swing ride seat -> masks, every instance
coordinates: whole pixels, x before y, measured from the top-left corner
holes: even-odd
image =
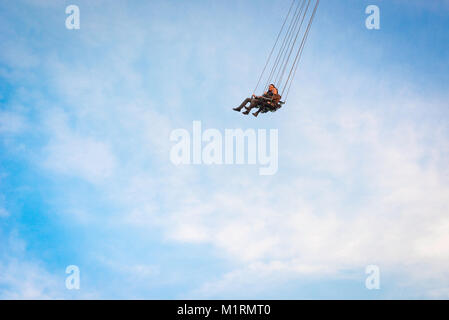
[[[281,101],[277,102],[277,103],[273,101],[273,99],[262,97],[260,98],[266,102],[261,108],[261,113],[267,113],[268,111],[273,112],[274,112],[281,108],[285,103],[286,102]]]

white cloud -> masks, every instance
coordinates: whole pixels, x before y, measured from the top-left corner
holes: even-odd
[[[168,237],[174,241],[212,244],[223,255],[236,264],[236,269],[215,282],[209,282],[192,295],[206,292],[217,295],[232,289],[234,293],[241,292],[234,284],[243,278],[256,284],[258,277],[247,277],[246,266],[256,264],[267,270],[266,277],[276,278],[280,271],[291,277],[302,275],[337,276],[345,270],[363,270],[366,265],[376,263],[388,274],[400,273],[406,275],[403,286],[414,285],[427,293],[430,283],[436,292],[449,283],[447,272],[449,265],[449,227],[447,218],[449,211],[449,182],[444,164],[448,161],[449,140],[435,133],[438,129],[431,125],[417,125],[407,120],[389,126],[376,113],[349,109],[342,114],[314,117],[307,120],[296,119],[291,121],[295,135],[307,147],[294,152],[288,151],[282,161],[291,171],[280,179],[249,178],[250,171],[238,177],[229,175],[230,169],[217,169],[218,174],[210,173],[209,182],[213,188],[201,185],[199,177],[192,177],[177,189],[192,189],[180,194],[168,188],[164,189],[174,208],[164,217],[165,223],[157,224],[163,227]],[[155,224],[154,215],[148,214],[148,224],[143,223],[146,214],[142,213],[139,224],[143,227]],[[286,151],[295,148],[299,140],[284,141]],[[268,267],[274,265],[283,266],[279,271]]]
[[[109,147],[103,143],[90,138],[73,136],[71,137],[65,137],[61,140],[50,143],[45,150],[48,155],[46,166],[55,171],[63,174],[81,177],[87,181],[94,182],[102,181],[108,178],[113,174],[115,167],[115,159]]]
[[[25,119],[17,113],[11,112],[2,111],[1,113],[0,111],[0,133],[5,134],[17,134],[23,132],[23,130],[27,127]]]
[[[447,288],[433,289],[435,290],[429,290],[428,295],[430,297],[434,299],[448,299],[449,297],[449,287],[445,287]]]
[[[278,291],[284,286],[293,281],[300,283],[306,279],[308,280],[319,279],[323,280],[328,278],[352,280],[357,279],[352,275],[338,275],[333,268],[326,265],[318,266],[317,265],[311,266],[301,264],[301,261],[285,261],[273,260],[265,263],[259,262],[250,263],[241,268],[223,274],[220,278],[206,282],[199,287],[186,294],[183,298],[192,299],[251,299],[256,296],[265,299],[278,299],[283,296],[283,292]]]
[[[71,175],[78,175],[90,181],[102,180],[111,176],[115,165],[114,158],[108,146],[103,143],[90,138],[72,137],[49,145],[47,150],[50,159],[47,165],[54,170],[63,173]]]
[[[92,137],[82,135],[75,132],[68,127],[62,115],[55,115],[53,119],[48,120],[51,124],[53,136],[48,145],[43,149],[44,157],[44,165],[49,169],[58,173],[73,176],[77,176],[93,183],[99,183],[112,176],[116,167],[116,159],[109,145]]]
[[[14,259],[9,259],[0,263],[0,299],[63,299],[64,297],[63,289],[64,285],[64,279],[61,277],[60,279],[50,274],[42,267],[37,263]]]
[[[26,244],[24,240],[19,237],[17,231],[6,234],[0,228],[0,299],[61,299],[65,297],[64,288],[64,278],[56,276],[48,272],[40,261],[32,259],[26,256]]]

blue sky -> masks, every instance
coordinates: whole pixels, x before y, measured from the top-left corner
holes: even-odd
[[[0,208],[0,298],[61,298],[65,299],[116,298],[154,299],[205,298],[348,299],[449,298],[449,127],[448,119],[449,47],[449,1],[322,0],[287,105],[277,113],[247,118],[230,110],[251,93],[291,1],[50,1],[26,0],[0,3]],[[193,120],[201,120],[204,128],[259,128],[279,130],[279,172],[273,176],[259,176],[255,166],[173,166],[169,160],[171,130],[182,128],[191,129]],[[81,269],[81,290],[71,292],[65,288],[65,267],[76,264]],[[381,290],[370,291],[365,288],[365,266],[375,264],[381,269]],[[65,29],[65,7],[71,3],[80,6],[81,30]],[[365,29],[365,7],[378,4],[381,14],[381,30]]]

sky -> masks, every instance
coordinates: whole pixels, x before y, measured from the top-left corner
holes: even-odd
[[[449,299],[449,31],[449,1],[445,0],[321,0],[287,104],[279,112],[246,117],[231,110],[253,90],[291,1],[281,0],[177,1],[68,1],[21,0],[0,2],[0,299]],[[203,129],[278,129],[279,141],[279,167],[276,175],[260,176],[256,165],[173,165],[169,157],[173,143],[169,138],[172,131],[181,127],[192,132],[192,121],[201,121]],[[67,5],[80,6],[80,30],[68,30],[65,26]],[[380,10],[380,30],[368,30],[365,25],[367,5],[377,5]],[[69,264],[80,268],[80,290],[68,290],[65,284]],[[380,290],[368,290],[365,285],[368,265],[379,266]]]

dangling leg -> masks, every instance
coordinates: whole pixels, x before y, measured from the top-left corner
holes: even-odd
[[[256,107],[260,104],[260,101],[257,99],[252,99],[251,103],[249,107],[245,107],[246,109],[246,111],[242,113],[244,114],[247,115],[250,113],[251,109],[255,108]]]
[[[240,112],[244,106],[245,107],[249,102],[251,102],[252,99],[250,98],[246,98],[248,99],[245,99],[239,107],[235,108],[232,109],[239,112]]]
[[[271,104],[267,103],[263,103],[260,107],[258,111],[252,114],[256,117],[262,112],[263,113],[269,112],[268,111],[273,109],[273,106]]]
[[[260,107],[257,111],[252,114],[256,117],[257,117],[261,111],[262,109],[262,107]]]

